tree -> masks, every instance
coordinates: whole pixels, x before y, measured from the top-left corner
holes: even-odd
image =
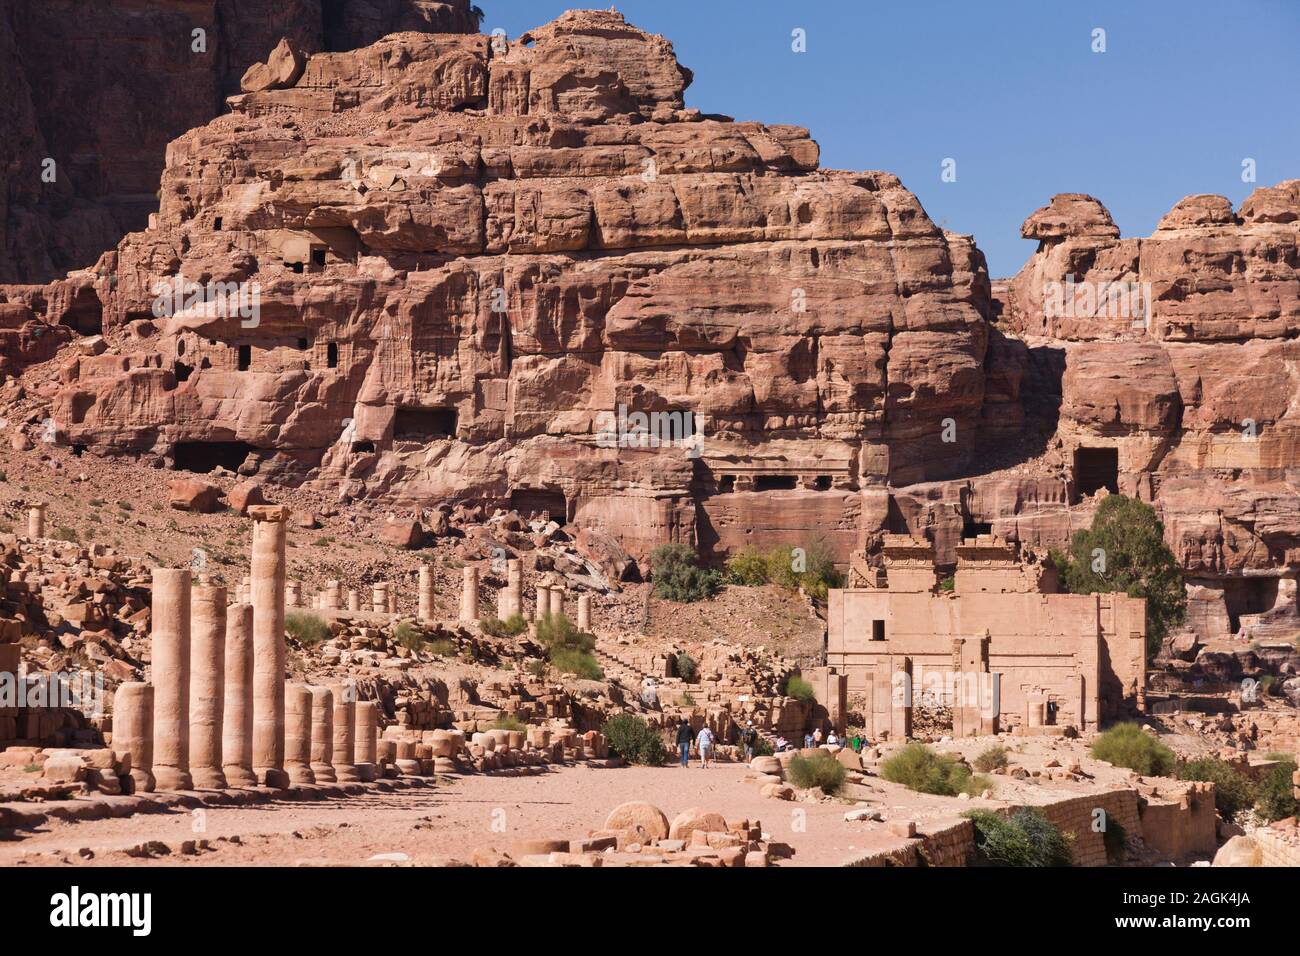
[[[1052,556],[1066,591],[1079,594],[1122,592],[1131,597],[1145,597],[1147,608],[1147,648],[1149,656],[1154,656],[1171,627],[1183,622],[1186,610],[1186,597],[1181,570],[1173,553],[1164,542],[1164,529],[1154,509],[1145,503],[1119,495],[1109,495],[1100,502],[1089,529],[1077,532],[1073,537],[1068,554],[1054,552]]]
[[[721,583],[721,577],[717,572],[698,567],[695,551],[685,544],[666,544],[655,549],[651,555],[651,562],[655,596],[680,603],[688,603],[711,597],[718,589]]]

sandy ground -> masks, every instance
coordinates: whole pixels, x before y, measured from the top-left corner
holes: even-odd
[[[730,819],[760,820],[771,839],[795,847],[795,856],[781,865],[836,865],[864,848],[898,842],[881,824],[844,821],[845,803],[787,803],[761,797],[754,783],[741,781],[747,769],[739,765],[716,765],[706,771],[695,765],[685,770],[676,767],[600,769],[582,766],[560,769],[536,776],[443,778],[435,788],[322,801],[207,809],[200,818],[187,810],[126,818],[70,823],[55,820],[24,838],[0,843],[0,866],[78,864],[277,866],[365,863],[378,854],[404,853],[413,864],[441,863],[449,857],[467,860],[476,848],[508,850],[512,841],[533,838],[578,838],[601,826],[608,811],[620,803],[651,795],[669,817],[690,806],[718,809]],[[177,853],[153,859],[131,858],[121,851],[148,841],[160,841],[175,849],[184,841],[207,839],[215,849],[189,857]],[[238,835],[239,844],[216,841]],[[87,860],[78,855],[84,848],[95,855]]]

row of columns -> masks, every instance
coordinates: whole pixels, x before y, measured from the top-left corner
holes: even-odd
[[[227,606],[227,589],[193,581],[189,569],[158,568],[152,573],[152,682],[123,684],[116,693],[114,708],[114,747],[131,755],[132,775],[139,791],[262,785],[277,787],[322,780],[347,782],[376,779],[377,704],[357,700],[351,686],[312,687],[285,683],[285,533],[288,510],[275,505],[249,508],[253,521],[251,604],[240,602]]]

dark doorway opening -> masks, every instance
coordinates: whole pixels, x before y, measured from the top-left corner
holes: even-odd
[[[184,363],[179,361],[174,361],[174,374],[177,382],[184,382],[188,380],[193,371],[193,367]]]
[[[76,289],[69,306],[60,320],[60,324],[67,326],[80,335],[88,336],[102,334],[102,303],[92,287],[82,286]]]
[[[323,268],[326,264],[326,249],[323,247],[313,247],[311,251],[311,258],[313,266]]]
[[[729,494],[735,491],[736,476],[732,475],[723,475],[718,482],[718,493],[723,494]]]
[[[814,484],[815,490],[824,491],[832,490],[833,482],[832,476],[826,475],[816,476]]]
[[[885,641],[885,620],[872,620],[872,641]]]
[[[759,475],[754,478],[754,490],[759,491],[784,490],[794,490],[797,486],[797,476],[773,475]]]
[[[992,527],[991,523],[975,521],[968,517],[964,520],[962,531],[962,539],[978,537],[980,535],[987,535],[992,534]]]
[[[233,441],[229,442],[179,442],[174,447],[174,469],[179,470],[207,473],[219,467],[233,472],[238,470],[244,463],[248,455],[256,451],[255,447],[243,442]]]
[[[445,408],[401,407],[396,409],[394,424],[394,440],[427,441],[437,439],[454,437],[457,429],[457,413],[455,409]]]
[[[517,489],[511,493],[511,508],[526,518],[545,513],[550,519],[562,524],[567,523],[567,502],[564,494],[559,491],[543,489]]]
[[[358,440],[351,443],[351,452],[359,454],[366,454],[375,452],[375,446],[372,440]]]
[[[327,344],[327,367],[331,369],[336,368],[338,364],[338,344],[331,342]]]
[[[240,345],[238,348],[238,371],[247,371],[251,365],[251,346],[247,345]]]
[[[1093,448],[1081,447],[1076,450],[1074,471],[1075,485],[1079,497],[1089,496],[1104,488],[1113,494],[1118,494],[1118,448]]]
[[[1272,609],[1277,602],[1278,588],[1278,579],[1269,577],[1251,577],[1224,581],[1224,602],[1228,613],[1231,632],[1235,634],[1241,629],[1241,615],[1261,614]]]

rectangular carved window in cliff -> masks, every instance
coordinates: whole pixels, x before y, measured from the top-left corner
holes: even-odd
[[[992,534],[992,527],[991,523],[979,522],[968,517],[963,521],[962,535],[962,539],[975,538],[981,535],[987,535]]]
[[[424,441],[456,437],[458,418],[455,408],[435,407],[398,407],[395,414],[393,435],[395,440]]]
[[[338,363],[338,347],[337,343],[331,342],[327,344],[327,364],[328,368],[333,369],[337,367]]]
[[[872,620],[872,641],[885,641],[885,620]]]
[[[228,441],[230,442],[179,442],[174,446],[173,459],[175,470],[208,473],[219,467],[236,472],[244,463],[249,454],[255,451],[254,447],[244,442]]]
[[[759,491],[784,490],[794,490],[797,486],[797,477],[792,475],[757,475],[754,480],[754,490]]]
[[[1074,474],[1076,492],[1079,497],[1085,497],[1093,494],[1102,488],[1106,488],[1112,495],[1118,493],[1118,448],[1094,448],[1080,447],[1075,451]]]
[[[311,252],[312,265],[322,269],[326,264],[326,248],[322,246],[313,246]]]
[[[516,489],[511,494],[511,508],[526,518],[532,515],[547,514],[550,519],[562,524],[567,521],[567,502],[564,494],[556,490],[528,488],[530,489]]]
[[[308,349],[309,345],[309,339],[301,337],[297,339],[296,346],[299,351],[304,351]]]
[[[826,475],[816,476],[814,484],[815,490],[824,491],[832,490],[833,482],[832,476]]]
[[[723,494],[729,494],[735,491],[736,475],[723,475],[718,481],[718,493]]]
[[[221,231],[223,223],[223,218],[219,216],[214,218],[213,227],[213,231]]]
[[[251,365],[251,345],[240,345],[238,348],[238,371],[247,371]]]

